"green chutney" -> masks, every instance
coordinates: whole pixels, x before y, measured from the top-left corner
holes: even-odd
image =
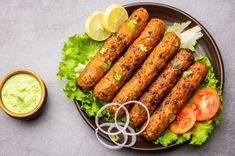
[[[8,79],[3,86],[1,93],[1,95],[2,101],[5,107],[12,112],[18,114],[22,114],[27,113],[35,109],[39,103],[40,100],[42,95],[41,94],[41,89],[42,91],[40,84],[37,79],[33,76],[29,74],[16,74]]]

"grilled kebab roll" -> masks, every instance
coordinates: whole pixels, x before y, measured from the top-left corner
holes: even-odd
[[[194,59],[194,57],[191,51],[185,49],[181,49],[168,64],[166,68],[158,77],[152,84],[148,90],[142,95],[139,101],[145,104],[145,105],[148,109],[150,112],[150,114],[152,114],[162,100],[170,91],[178,81],[180,78],[184,70],[186,70],[193,63]],[[132,127],[136,127],[143,123],[147,118],[147,114],[145,110],[137,104],[135,104],[131,110],[129,114],[130,114],[130,121],[129,125]]]
[[[199,85],[206,75],[208,71],[206,64],[205,64],[201,62],[196,62],[189,68],[190,74],[185,76],[182,76],[178,82],[168,95],[152,115],[150,119],[150,121],[147,127],[143,133],[141,134],[149,141],[153,141],[157,139],[164,131],[175,118],[178,113],[180,110],[189,99],[193,92]]]

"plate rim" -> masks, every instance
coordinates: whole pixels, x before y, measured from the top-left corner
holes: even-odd
[[[221,71],[220,78],[220,85],[223,90],[224,86],[224,82],[225,78],[224,67],[223,59],[219,49],[215,41],[212,36],[206,28],[196,19],[189,14],[184,11],[180,9],[167,4],[152,2],[137,2],[133,3],[130,3],[123,5],[125,8],[135,6],[142,7],[145,5],[163,7],[180,13],[186,16],[192,20],[198,25],[199,25],[204,32],[208,37],[212,44],[212,47],[214,47],[216,56],[218,60],[218,64]],[[175,147],[181,146],[183,144],[178,144],[174,143],[166,147],[162,146],[163,147],[152,148],[148,148],[130,147],[125,147],[125,148],[137,151],[150,151],[148,152],[155,151],[163,151],[172,149]],[[76,100],[74,100],[75,105],[79,112],[82,117],[89,126],[90,128],[91,126],[92,130],[95,130],[96,127],[95,127],[91,124],[87,118],[87,116],[84,112],[84,111],[80,109],[80,101]],[[99,133],[99,137],[100,136],[104,139],[112,143],[103,133]]]

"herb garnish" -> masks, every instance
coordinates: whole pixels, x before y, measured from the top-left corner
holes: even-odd
[[[119,141],[120,137],[117,135],[112,135],[111,138],[111,140],[115,142]]]
[[[146,52],[147,52],[147,48],[144,44],[140,44],[139,47],[141,51]]]
[[[137,23],[137,21],[135,20],[130,20],[128,23],[128,28],[130,29],[134,29],[136,27]]]
[[[100,51],[101,54],[105,54],[107,50],[106,48],[102,48]]]
[[[193,73],[191,70],[186,70],[188,71],[184,71],[182,76],[185,77]]]
[[[116,72],[117,73],[113,73],[115,74],[113,75],[115,79],[115,80],[119,81],[122,77],[122,75],[120,73]]]
[[[108,71],[110,69],[112,62],[111,64],[111,60],[110,62],[109,60],[100,67],[102,67],[104,71]]]

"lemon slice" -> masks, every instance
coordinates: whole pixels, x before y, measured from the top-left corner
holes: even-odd
[[[128,14],[125,8],[122,6],[118,4],[113,4],[111,5],[105,10],[103,18],[103,25],[105,29],[111,32],[116,32],[120,26],[124,21],[128,19]]]
[[[94,40],[98,41],[102,41],[108,38],[111,34],[110,32],[105,30],[102,24],[103,14],[104,16],[103,12],[99,11],[92,13],[88,18],[85,25],[85,30],[88,36]]]

